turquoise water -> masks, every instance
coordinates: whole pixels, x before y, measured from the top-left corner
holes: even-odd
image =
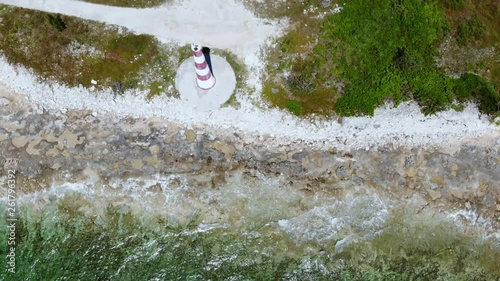
[[[296,188],[289,187],[278,180],[255,179],[242,176],[231,179],[225,184],[214,189],[210,186],[191,186],[189,180],[180,175],[147,179],[114,180],[105,184],[87,183],[60,183],[45,191],[27,195],[17,201],[22,207],[16,229],[16,274],[2,271],[0,280],[500,280],[500,249],[498,237],[463,227],[445,216],[415,214],[417,209],[406,203],[404,208],[370,193],[341,195],[328,191],[304,193]],[[6,222],[2,220],[1,237],[8,237]],[[6,258],[8,247],[0,247],[0,254]]]

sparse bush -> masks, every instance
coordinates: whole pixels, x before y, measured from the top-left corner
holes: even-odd
[[[295,115],[299,116],[301,115],[302,107],[301,103],[297,101],[293,100],[290,100],[286,102],[286,106],[289,111]]]
[[[479,39],[484,35],[485,31],[485,27],[478,17],[479,16],[475,15],[459,23],[457,27],[457,42],[462,45],[472,42]]]
[[[60,14],[58,14],[55,16],[51,14],[47,14],[47,18],[51,26],[52,26],[57,30],[60,32],[61,32],[67,28],[66,24],[62,19]]]

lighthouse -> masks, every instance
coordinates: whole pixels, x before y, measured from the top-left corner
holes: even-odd
[[[230,64],[222,57],[218,55],[212,55],[208,56],[204,51],[205,48],[200,44],[193,44],[190,46],[193,55],[182,62],[177,71],[175,79],[175,86],[180,95],[180,100],[187,105],[191,106],[195,111],[210,111],[218,109],[226,103],[235,92],[236,84],[236,76]]]
[[[198,87],[203,90],[209,90],[215,86],[216,80],[208,65],[207,61],[202,51],[202,46],[198,44],[192,44],[191,48],[192,48],[194,59],[195,68],[196,76],[196,82]]]

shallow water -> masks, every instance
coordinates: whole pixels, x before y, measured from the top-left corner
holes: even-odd
[[[254,178],[239,173],[220,185],[201,184],[203,176],[170,175],[147,178],[112,179],[104,181],[90,173],[84,182],[60,182],[47,189],[19,197],[17,202],[21,207],[16,227],[16,274],[1,272],[0,280],[461,280],[500,280],[500,238],[485,218],[478,217],[472,209],[451,213],[436,213],[418,212],[419,205],[411,198],[406,202],[393,202],[376,193],[360,187],[352,187],[352,191],[340,193],[332,189],[311,192],[297,183],[290,185],[286,179],[268,179],[258,174]],[[6,221],[2,220],[1,237],[8,237]],[[7,256],[7,247],[0,247],[0,255]]]

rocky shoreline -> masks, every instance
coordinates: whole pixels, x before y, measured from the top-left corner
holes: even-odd
[[[422,208],[449,209],[471,205],[482,215],[490,218],[498,224],[500,220],[500,137],[494,134],[477,143],[465,143],[453,150],[442,148],[395,147],[391,144],[374,149],[350,150],[328,147],[321,149],[302,143],[279,144],[270,136],[260,136],[253,142],[235,132],[220,132],[207,128],[194,127],[190,128],[157,118],[133,118],[117,119],[112,116],[98,116],[90,111],[72,110],[62,113],[35,109],[23,95],[4,90],[0,95],[0,141],[1,161],[10,158],[19,158],[20,189],[27,194],[48,187],[54,180],[79,175],[90,167],[102,179],[117,177],[125,178],[161,174],[207,174],[205,182],[196,183],[215,187],[236,172],[242,172],[248,176],[285,177],[290,185],[309,193],[326,189],[334,189],[341,193],[363,186],[402,202],[416,196],[422,203]]]

